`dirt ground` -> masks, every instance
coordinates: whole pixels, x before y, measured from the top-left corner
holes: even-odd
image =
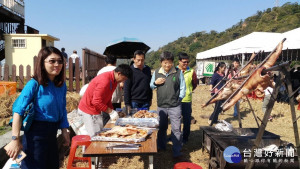
[[[191,132],[189,142],[183,146],[183,150],[182,151],[186,159],[201,166],[205,169],[208,168],[209,155],[206,151],[202,152],[200,139],[201,140],[200,126],[208,126],[207,117],[213,112],[213,105],[210,105],[203,109],[199,106],[205,102],[210,98],[210,94],[208,90],[208,86],[203,85],[199,85],[194,92],[193,95],[192,110],[193,108],[192,116],[196,119],[196,123],[191,125]],[[281,136],[281,139],[293,143],[295,146],[295,140],[290,109],[289,105],[284,103],[275,103],[272,113],[273,120],[267,124],[266,130],[267,130]],[[148,158],[145,156],[135,156],[130,158],[124,157],[109,159],[108,165],[110,169],[144,169],[148,164]],[[170,141],[167,146],[167,150],[159,152],[154,156],[154,169],[171,169],[176,162],[172,157],[172,144]],[[14,100],[16,99],[17,95],[11,96],[0,96],[0,126],[5,126],[11,117],[11,107]],[[256,123],[248,105],[247,102],[242,102],[240,108],[242,118],[242,124],[244,128],[257,127]],[[72,93],[68,92],[67,97],[67,109],[69,113],[78,106],[79,96],[77,93]],[[219,120],[225,120],[231,123],[234,127],[238,127],[238,120],[232,116],[233,112],[233,107],[219,116]],[[251,104],[257,116],[261,119],[263,119],[263,114],[261,109],[262,105],[262,100],[254,100],[250,99]],[[153,110],[157,110],[156,99],[156,90],[154,93],[153,104],[150,109]],[[66,157],[61,168],[62,169],[66,169],[67,160],[68,158]],[[300,111],[296,110],[297,118],[299,115]],[[170,135],[170,127],[169,125],[168,135]]]
[[[197,120],[196,124],[191,124],[191,132],[189,142],[183,146],[183,150],[182,151],[186,159],[203,167],[203,169],[208,169],[209,154],[206,151],[202,152],[201,145],[201,139],[200,126],[208,126],[208,118],[204,118],[211,114],[213,110],[213,105],[210,105],[203,109],[199,106],[204,103],[210,98],[210,94],[208,90],[208,86],[203,85],[199,85],[194,92],[193,95],[192,110],[193,108],[192,116]],[[267,124],[266,130],[267,130],[281,136],[281,139],[295,144],[295,141],[289,104],[275,103],[272,113],[273,120]],[[125,157],[121,157],[113,159],[109,159],[110,163],[108,169],[144,169],[148,164],[148,158],[145,156],[135,156],[129,158]],[[172,169],[176,163],[172,157],[172,143],[169,141],[166,151],[161,151],[154,155],[154,169]],[[244,128],[250,128],[248,127],[256,128],[257,125],[251,112],[247,102],[242,102],[240,106],[240,110],[242,118],[242,124]],[[219,116],[219,120],[225,120],[231,123],[234,127],[238,127],[238,119],[233,117],[233,107]],[[262,105],[262,100],[254,100],[250,99],[251,104],[257,116],[261,119],[263,119],[263,114],[261,109]],[[157,109],[156,100],[156,90],[154,93],[153,104],[150,109],[155,110]],[[66,169],[67,157],[63,165],[62,169]],[[298,117],[300,112],[296,109],[297,117]],[[170,126],[169,124],[168,135],[170,135]]]

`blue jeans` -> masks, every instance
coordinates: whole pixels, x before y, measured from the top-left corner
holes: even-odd
[[[188,142],[188,138],[190,134],[191,117],[192,109],[192,103],[190,102],[183,102],[181,103],[182,109],[183,125],[183,143],[187,143]]]
[[[181,151],[182,147],[182,142],[181,123],[181,105],[178,105],[180,106],[169,108],[164,108],[158,107],[158,111],[160,119],[159,122],[159,130],[157,136],[157,143],[158,149],[166,149],[167,139],[168,120],[168,116],[170,118],[171,126],[171,139],[173,144],[172,149],[173,153],[173,157],[177,157],[182,155],[180,151]]]
[[[234,112],[233,116],[235,117],[238,116],[239,109],[240,101],[237,101],[234,107]]]
[[[132,108],[147,108],[149,110],[150,105],[149,102],[140,103],[134,102],[132,100],[131,107]]]
[[[27,156],[21,163],[21,168],[24,169],[59,169],[59,159],[57,141],[56,136],[58,128],[58,123],[47,122],[41,121],[33,121],[33,122],[28,132],[25,132],[22,141],[23,146],[23,150]]]

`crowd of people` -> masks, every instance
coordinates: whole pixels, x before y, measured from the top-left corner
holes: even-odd
[[[181,152],[183,144],[188,144],[189,139],[192,113],[192,94],[198,83],[195,71],[188,66],[190,59],[186,53],[179,53],[178,58],[178,66],[174,65],[174,56],[171,52],[165,51],[160,55],[160,67],[152,73],[150,67],[145,64],[145,53],[140,50],[134,51],[133,65],[121,64],[116,66],[117,57],[113,56],[107,56],[105,60],[107,65],[101,69],[95,77],[86,85],[85,85],[80,93],[82,97],[79,102],[78,111],[82,116],[82,120],[89,135],[93,136],[103,128],[109,119],[114,120],[119,118],[116,108],[121,108],[121,104],[124,96],[124,104],[128,110],[135,108],[149,110],[152,103],[153,90],[156,89],[157,95],[157,112],[159,116],[159,128],[157,138],[157,147],[159,151],[165,150],[168,140],[172,141],[172,147],[173,157],[176,159],[183,157]],[[15,159],[22,149],[27,155],[22,164],[22,168],[58,168],[58,154],[56,136],[58,129],[61,129],[64,140],[64,145],[69,147],[70,143],[69,133],[67,131],[69,124],[67,119],[66,102],[66,95],[67,89],[64,77],[67,55],[64,50],[60,51],[54,47],[46,47],[41,49],[38,55],[38,62],[34,72],[34,76],[25,86],[15,104],[17,105],[13,110],[12,140],[7,147],[7,153],[10,157]],[[226,68],[225,62],[220,62],[217,66],[211,80],[210,86],[211,94],[214,95],[225,83],[224,79]],[[29,131],[25,132],[21,144],[20,135],[20,129],[22,117],[28,104],[33,101],[35,114],[34,119]],[[223,100],[215,102],[214,110],[211,115],[208,122],[210,125],[217,123],[219,114],[223,111],[221,107]],[[239,60],[234,60],[233,65],[232,77],[236,73],[240,65]],[[167,139],[167,131],[169,120],[171,124],[171,136]],[[237,103],[234,112],[234,116],[238,115],[239,103]],[[78,56],[75,50],[70,57],[77,58]],[[181,128],[181,122],[183,122],[183,131]]]

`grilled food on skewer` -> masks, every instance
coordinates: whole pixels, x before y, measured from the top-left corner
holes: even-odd
[[[202,108],[207,106],[208,105],[216,102],[220,100],[226,100],[235,90],[239,88],[243,81],[242,79],[238,80],[232,80],[221,90],[216,97],[212,99],[209,103],[205,105],[204,103],[202,106]],[[250,58],[250,60],[251,62],[245,67],[244,68],[241,72],[241,76],[245,76],[249,74],[253,69],[253,64],[252,64],[254,60],[253,59],[256,55],[257,54],[253,53]]]
[[[275,52],[270,56],[266,62],[257,69],[247,81],[240,91],[227,103],[223,106],[223,111],[225,111],[229,109],[232,106],[242,97],[246,95],[254,90],[257,94],[261,96],[263,91],[269,86],[272,86],[272,82],[270,81],[271,77],[270,79],[271,74],[269,73],[262,75],[262,71],[265,69],[267,69],[273,66],[281,53],[283,45],[283,42],[280,42],[277,47]]]

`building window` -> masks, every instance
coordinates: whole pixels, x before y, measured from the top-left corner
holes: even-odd
[[[26,48],[26,39],[12,39],[12,47],[15,48]]]

